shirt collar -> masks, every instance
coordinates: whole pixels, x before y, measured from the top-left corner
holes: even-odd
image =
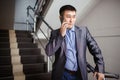
[[[75,26],[74,26],[70,29],[69,30],[74,32],[75,30]]]

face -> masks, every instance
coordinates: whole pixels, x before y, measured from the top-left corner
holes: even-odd
[[[68,24],[68,28],[72,28],[75,23],[76,19],[76,11],[72,11],[68,10],[64,12],[63,16],[60,16],[62,22],[67,22]]]

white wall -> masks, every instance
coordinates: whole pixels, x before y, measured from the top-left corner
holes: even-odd
[[[105,63],[105,65],[106,71],[120,74],[120,61],[119,63],[120,57],[120,0],[103,0],[95,7],[94,8],[94,9],[90,11],[86,17],[76,24],[81,25],[89,26],[88,27],[91,33],[95,38],[99,45],[102,51],[104,57]],[[88,60],[89,60],[91,64],[92,62],[92,60],[90,55],[88,55]],[[112,80],[114,80],[113,78]]]
[[[44,17],[45,21],[54,29],[55,29],[59,28],[61,24],[59,18],[59,10],[61,6],[66,5],[73,5],[77,10],[77,16],[80,16],[76,18],[81,19],[82,19],[84,15],[84,13],[88,11],[89,9],[90,11],[90,7],[91,8],[97,4],[100,0],[53,0],[53,2],[49,9],[49,10],[45,16]],[[43,31],[47,34],[48,33],[48,29],[46,25],[43,23],[42,23],[40,27],[41,27]],[[40,33],[42,32],[38,31],[38,34],[40,38],[44,38],[44,36]]]
[[[30,4],[33,8],[34,7],[36,0],[14,0],[16,1],[15,4],[15,18],[14,22],[22,22],[26,23],[27,13],[27,8]],[[14,24],[14,29],[17,30],[26,30],[27,29],[26,24]]]

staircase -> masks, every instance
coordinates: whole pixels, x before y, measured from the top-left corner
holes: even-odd
[[[26,31],[22,31],[8,30],[0,30],[0,80],[50,80],[50,73],[47,73],[47,65],[45,61],[44,60],[44,56],[41,55],[41,52],[37,45],[38,44],[33,43],[33,40],[31,35],[30,32]]]

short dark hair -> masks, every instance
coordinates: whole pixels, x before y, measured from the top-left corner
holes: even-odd
[[[72,5],[65,5],[61,7],[59,11],[60,16],[64,16],[63,15],[66,10],[75,11],[76,12],[75,6],[74,8]]]

